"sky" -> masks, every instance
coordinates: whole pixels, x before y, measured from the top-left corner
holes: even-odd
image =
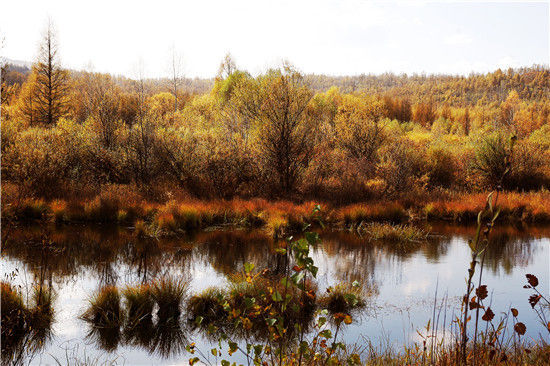
[[[73,69],[83,69],[135,77],[140,66],[147,77],[161,77],[169,75],[169,62],[173,50],[182,57],[183,73],[188,77],[214,77],[224,55],[230,51],[238,67],[255,74],[289,61],[304,73],[343,75],[392,73],[465,74],[541,64],[548,65],[550,48],[549,29],[550,8],[548,1],[528,2],[459,2],[335,0],[300,0],[267,1],[259,0],[134,1],[98,0],[92,1],[26,0],[3,2],[0,14],[0,37],[4,38],[3,55],[9,59],[32,61],[36,57],[40,38],[49,18],[56,27],[62,64]]]

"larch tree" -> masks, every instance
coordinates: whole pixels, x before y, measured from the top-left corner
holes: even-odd
[[[32,88],[33,96],[27,100],[33,100],[32,107],[27,105],[25,109],[31,108],[35,117],[33,122],[36,122],[51,126],[56,123],[58,119],[66,115],[69,109],[69,76],[67,71],[62,69],[59,62],[58,49],[55,32],[52,23],[49,22],[40,46],[38,60],[32,68],[32,73],[34,76],[34,84]]]

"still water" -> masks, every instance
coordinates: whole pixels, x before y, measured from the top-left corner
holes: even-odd
[[[128,365],[171,364],[187,364],[191,356],[183,348],[189,342],[193,342],[207,355],[211,344],[197,331],[184,330],[164,349],[126,344],[122,339],[108,345],[90,334],[89,324],[79,318],[87,307],[90,294],[104,285],[134,285],[167,275],[185,278],[190,286],[189,293],[193,294],[212,286],[224,286],[231,275],[243,269],[244,262],[254,263],[258,269],[271,268],[276,265],[275,243],[263,231],[221,230],[202,232],[183,238],[139,239],[123,228],[80,226],[34,226],[14,228],[2,228],[2,279],[21,286],[22,290],[31,289],[39,278],[52,287],[56,295],[54,304],[55,314],[52,335],[41,349],[26,356],[26,362],[33,364],[56,364],[75,357],[100,363],[107,361]],[[464,227],[432,226],[431,230],[438,235],[427,242],[404,245],[373,241],[347,232],[326,232],[321,234],[322,243],[313,249],[313,257],[319,269],[316,283],[321,294],[329,287],[345,281],[359,281],[370,293],[366,307],[355,316],[355,322],[345,328],[343,339],[346,343],[363,345],[370,341],[375,346],[392,347],[398,352],[404,345],[422,341],[416,330],[422,330],[432,316],[435,301],[441,324],[445,322],[447,334],[451,332],[449,325],[458,312],[465,285],[466,272],[471,258],[467,242],[474,234],[474,228]],[[550,228],[522,228],[501,227],[495,230],[485,258],[483,281],[488,286],[492,308],[498,316],[515,306],[519,311],[519,319],[527,325],[527,338],[549,340],[527,301],[531,291],[523,288],[526,273],[537,274],[543,291],[550,292]],[[186,323],[185,311],[181,323]]]

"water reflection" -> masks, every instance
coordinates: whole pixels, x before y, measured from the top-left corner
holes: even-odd
[[[2,227],[2,253],[4,260],[10,263],[9,269],[19,268],[20,273],[32,277],[33,283],[54,291],[70,284],[80,283],[81,291],[110,285],[141,284],[169,275],[185,277],[191,275],[197,291],[213,285],[220,285],[236,272],[241,271],[245,262],[255,263],[256,268],[269,268],[274,275],[281,272],[285,264],[273,251],[279,244],[263,231],[230,230],[197,233],[190,237],[152,238],[138,238],[130,231],[116,227],[100,226],[51,226]],[[321,293],[329,285],[357,280],[371,288],[380,288],[379,298],[383,301],[397,304],[396,296],[408,296],[402,302],[433,290],[431,284],[425,284],[425,267],[442,262],[448,267],[456,263],[447,276],[460,275],[460,287],[465,270],[461,262],[467,263],[466,240],[474,235],[474,228],[466,227],[433,226],[432,231],[437,234],[428,241],[403,245],[380,241],[372,241],[347,232],[326,232],[322,234],[322,243],[313,252],[313,256],[320,269],[317,284]],[[153,357],[168,358],[181,353],[194,331],[184,319],[161,321],[154,316],[139,322],[126,322],[116,327],[103,327],[83,322],[71,326],[78,327],[77,337],[88,338],[98,349],[111,352],[129,352],[127,348],[141,348]],[[533,238],[550,237],[550,228],[529,228],[497,227],[494,231],[485,258],[485,271],[497,278],[511,276],[515,268],[529,266],[536,262],[541,246],[534,245]],[[48,347],[52,327],[48,326],[43,334],[36,334],[41,340],[37,349]],[[359,326],[350,330],[351,337],[365,330]],[[58,319],[60,330],[68,319]],[[443,281],[445,276],[440,266],[438,270]],[[3,337],[2,352],[8,343]]]

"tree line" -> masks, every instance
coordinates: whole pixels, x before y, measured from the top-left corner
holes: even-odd
[[[508,189],[538,189],[548,185],[550,174],[548,164],[550,134],[549,69],[537,67],[465,77],[384,75],[335,78],[302,74],[288,63],[255,76],[237,67],[230,54],[224,59],[210,89],[202,94],[189,89],[173,54],[171,76],[165,80],[147,80],[141,75],[132,80],[99,73],[69,71],[61,67],[54,31],[49,26],[41,43],[39,56],[26,77],[19,71],[2,71],[2,180],[15,183],[26,194],[49,196],[98,192],[103,185],[128,184],[163,197],[174,188],[202,198],[258,197],[315,198],[342,202],[438,190],[476,190],[483,186],[503,163],[498,160],[507,154],[505,139],[514,134],[519,138],[514,157],[515,168],[506,184]]]

